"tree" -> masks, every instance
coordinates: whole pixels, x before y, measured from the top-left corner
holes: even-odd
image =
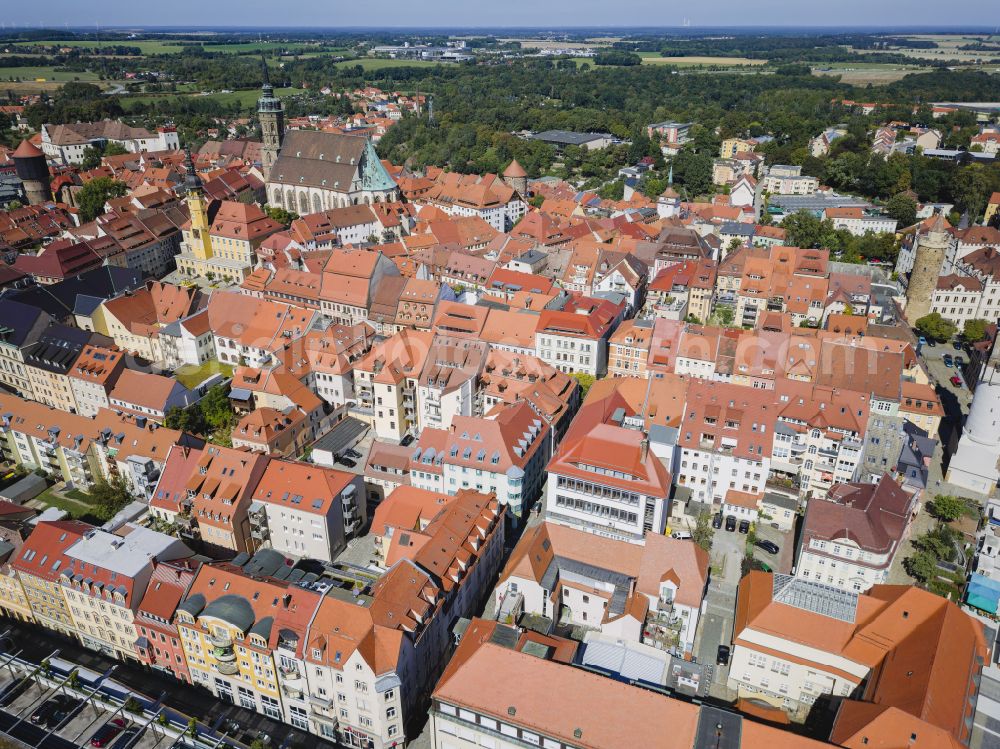
[[[220,384],[212,387],[198,404],[206,422],[210,429],[215,430],[230,428],[235,420],[235,416],[229,398],[228,390],[226,386]]]
[[[675,156],[673,163],[675,182],[684,186],[687,190],[689,199],[710,192],[712,188],[712,169],[713,161],[712,157],[705,153],[697,153],[690,149],[686,148]]]
[[[596,380],[594,376],[587,373],[579,372],[575,372],[571,375],[576,379],[579,384],[581,393],[581,399],[585,398],[590,388]]]
[[[823,222],[811,212],[803,210],[786,216],[780,225],[787,231],[787,245],[805,248],[811,248],[820,244],[823,231]]]
[[[88,222],[103,214],[105,203],[111,198],[123,196],[128,188],[124,183],[108,177],[100,177],[85,184],[77,194],[77,203],[80,213],[80,217],[83,222]]]
[[[996,181],[982,164],[973,164],[956,170],[951,180],[951,190],[958,208],[969,213],[973,220],[977,219],[982,213],[991,190],[995,188]]]
[[[96,480],[90,492],[91,497],[93,501],[95,513],[100,518],[106,520],[111,518],[127,505],[133,499],[124,478],[120,476],[114,476],[110,482],[102,478]]]
[[[926,338],[937,341],[946,341],[955,335],[957,329],[955,325],[942,317],[940,313],[933,312],[920,318],[916,321],[915,328]]]
[[[93,146],[89,146],[84,149],[82,160],[80,164],[80,169],[86,171],[92,170],[100,165],[102,155],[100,150]]]
[[[955,496],[938,494],[932,501],[928,503],[928,510],[932,516],[944,522],[951,522],[967,514],[970,508],[964,500]]]
[[[966,321],[963,327],[963,335],[966,341],[970,343],[974,343],[985,340],[987,336],[987,328],[990,323],[986,320],[982,319],[972,319]]]
[[[593,57],[596,66],[636,66],[641,65],[642,59],[639,55],[623,50],[609,50],[598,53]]]
[[[176,406],[171,407],[165,414],[164,424],[167,428],[179,430],[192,434],[205,435],[209,430],[199,405],[195,404],[187,408],[183,408]]]
[[[735,317],[735,311],[732,307],[724,306],[720,306],[715,309],[713,316],[719,325],[723,327],[731,326]]]
[[[920,551],[904,560],[904,568],[909,575],[918,581],[925,584],[936,575],[937,567],[937,560],[931,553]]]
[[[712,544],[714,532],[711,526],[711,514],[707,511],[703,511],[697,516],[695,528],[692,533],[693,541],[700,547],[706,551],[710,551]]]
[[[264,210],[270,219],[287,227],[291,222],[299,217],[296,213],[290,212],[283,208],[278,206],[273,206],[267,205]]]
[[[887,214],[898,222],[901,227],[907,227],[913,225],[916,221],[917,203],[910,194],[900,193],[895,195],[886,202],[885,209]]]
[[[602,199],[609,200],[622,200],[624,196],[624,180],[618,179],[601,186],[598,190],[598,194]]]

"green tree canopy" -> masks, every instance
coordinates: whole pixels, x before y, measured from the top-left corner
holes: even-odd
[[[898,193],[887,201],[885,208],[887,214],[898,222],[900,227],[907,227],[913,225],[916,221],[917,203],[910,194],[902,193]]]
[[[951,338],[955,335],[957,329],[955,325],[941,316],[939,312],[933,312],[920,318],[916,322],[915,327],[922,335],[928,339],[940,342],[945,341]]]
[[[985,340],[987,336],[987,328],[990,323],[986,320],[982,319],[972,319],[965,322],[963,328],[963,335],[966,341],[973,343]]]
[[[575,372],[571,375],[578,381],[580,387],[581,399],[585,398],[590,388],[596,380],[594,376],[587,373],[579,372]]]
[[[124,478],[120,476],[114,476],[110,482],[102,478],[98,478],[94,483],[89,493],[94,503],[95,514],[104,521],[111,518],[127,505],[133,499]]]
[[[928,510],[933,517],[945,522],[950,522],[966,515],[970,512],[970,505],[963,499],[955,496],[938,494],[927,506]]]
[[[707,511],[703,511],[697,516],[695,528],[692,533],[692,538],[696,544],[706,551],[710,551],[712,544],[714,534],[714,530],[711,526],[711,514]]]
[[[104,205],[110,198],[119,197],[125,194],[127,187],[123,182],[115,180],[109,177],[100,177],[85,184],[77,194],[77,203],[82,221],[87,222],[91,221],[98,216],[104,214]]]

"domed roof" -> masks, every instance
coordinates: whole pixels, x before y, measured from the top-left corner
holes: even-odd
[[[36,146],[27,139],[24,139],[18,147],[13,153],[13,158],[31,158],[44,157],[44,153]]]
[[[528,176],[525,170],[515,158],[504,171],[503,176],[509,178],[523,178]]]
[[[233,594],[226,594],[208,604],[201,615],[205,617],[211,617],[218,618],[232,625],[244,633],[248,631],[254,623],[256,617],[250,602],[242,596]]]

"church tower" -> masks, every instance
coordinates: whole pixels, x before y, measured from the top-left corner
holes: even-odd
[[[273,87],[270,82],[267,65],[262,55],[261,60],[262,64],[263,78],[261,96],[258,101],[257,110],[261,129],[262,141],[261,157],[263,174],[265,183],[269,181],[271,169],[277,159],[284,134],[284,114],[282,102],[275,96]]]
[[[205,261],[213,256],[208,215],[208,208],[202,188],[202,183],[195,170],[189,148],[185,150],[185,166],[186,170],[185,185],[187,192],[186,199],[190,216],[190,229],[188,242],[191,253],[200,260]]]
[[[905,310],[906,317],[911,326],[915,324],[917,320],[931,312],[933,294],[936,288],[949,243],[949,237],[943,215],[939,212],[927,233],[917,239],[918,243],[906,293],[907,302]]]

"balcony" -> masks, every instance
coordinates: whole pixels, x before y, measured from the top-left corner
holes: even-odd
[[[239,674],[239,666],[234,662],[223,662],[221,661],[214,664],[216,671],[222,675],[229,676],[234,676]]]
[[[211,645],[216,648],[227,648],[232,649],[233,643],[231,636],[227,634],[219,634],[209,633],[208,638]]]
[[[231,645],[227,647],[214,647],[212,651],[212,655],[217,661],[229,663],[235,662],[236,658],[235,653]]]
[[[267,540],[269,537],[269,530],[266,526],[264,527],[255,527],[251,526],[251,532],[250,534],[253,539],[261,541]]]
[[[322,717],[327,717],[323,714],[333,708],[333,700],[329,698],[311,694],[309,696],[309,702],[313,712],[318,714]]]
[[[300,700],[306,698],[302,688],[302,679],[297,679],[293,681],[282,682],[280,686],[281,692],[288,697]]]

